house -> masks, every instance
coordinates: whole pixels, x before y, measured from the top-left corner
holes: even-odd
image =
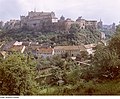
[[[24,52],[26,47],[22,45],[16,45],[18,46],[12,45],[14,46],[9,49],[8,48],[8,52],[19,52],[23,53]]]
[[[13,45],[15,46],[19,46],[22,45],[22,42],[20,42],[16,41]]]
[[[54,55],[54,49],[49,47],[45,48],[41,47],[42,48],[37,48],[39,49],[34,50],[34,55],[39,56],[45,58],[50,57]]]
[[[101,43],[102,45],[107,46],[107,41],[105,40],[101,40],[97,42],[99,46]]]
[[[37,42],[30,42],[29,45],[32,46],[38,46],[40,44]]]
[[[94,48],[95,48],[97,44],[87,44],[89,45],[84,45],[89,55],[93,55],[95,51]]]
[[[68,53],[69,56],[74,57],[75,57],[79,54],[80,54],[81,51],[86,51],[85,47],[82,45],[78,45],[80,46],[58,46],[54,47],[54,55],[62,55]]]
[[[104,32],[101,32],[101,40],[105,40],[106,38],[106,36]]]
[[[22,45],[26,46],[30,46],[30,42],[28,41],[23,41]]]
[[[80,54],[81,51],[86,51],[85,47],[82,45],[78,45],[80,46],[57,46],[53,48],[49,47],[40,47],[33,50],[32,51],[33,55],[37,56],[38,57],[44,57],[42,58],[52,57],[54,55],[65,55],[67,53],[69,56],[74,57],[75,57],[79,54]]]

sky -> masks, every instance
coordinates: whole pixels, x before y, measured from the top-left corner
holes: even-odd
[[[12,19],[19,19],[20,17],[20,15],[27,15],[28,11],[33,11],[35,9],[39,12],[53,12],[51,11],[55,12],[57,18],[58,16],[58,18],[62,15],[67,18],[70,18],[74,20],[78,18],[79,16],[83,16],[81,17],[88,20],[98,20],[99,22],[100,18],[102,20],[104,24],[112,24],[114,21],[117,25],[119,23],[120,19],[120,12],[119,14],[120,6],[120,0],[0,0],[0,20],[6,21]]]

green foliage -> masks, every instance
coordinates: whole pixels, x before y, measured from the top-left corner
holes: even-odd
[[[120,68],[120,60],[118,54],[117,55],[116,51],[112,50],[109,50],[109,48],[100,48],[102,49],[98,49],[95,54],[93,61],[94,67],[95,65],[95,70],[97,74],[96,75],[98,74],[101,80],[102,79],[104,78],[105,79],[115,79],[119,77],[120,73],[119,74]]]
[[[117,81],[110,81],[102,83],[96,83],[96,85],[94,81],[85,82],[83,83],[84,82],[79,82],[79,83],[75,85],[70,85],[72,84],[66,85],[61,87],[61,86],[48,87],[43,89],[44,90],[41,90],[42,95],[120,95],[120,90],[119,83],[120,85],[119,80]]]
[[[34,68],[35,70],[35,65],[33,61],[31,59],[31,62],[27,63],[27,57],[21,54],[14,54],[10,55],[4,60],[0,63],[0,94],[3,95],[35,95],[39,94],[39,89],[38,91],[39,87],[38,88],[37,84],[34,79],[35,75]]]
[[[71,33],[76,33],[80,31],[80,27],[79,24],[72,24],[69,31]]]
[[[115,50],[118,55],[120,55],[120,49],[119,51],[120,47],[119,44],[120,46],[120,33],[112,37],[111,41],[109,43],[109,47],[111,50]]]
[[[81,51],[81,55],[80,53],[81,57],[82,58],[85,60],[88,58],[88,52],[86,51]]]
[[[48,43],[53,45],[55,43],[58,45],[75,45],[83,43],[84,44],[94,43],[100,40],[100,32],[97,30],[90,31],[89,29],[84,29],[80,30],[78,25],[76,24],[74,25],[73,23],[70,30],[72,31],[69,33],[63,32],[55,33],[57,32],[42,33],[37,31],[36,33],[34,30],[19,29],[15,30],[4,31],[2,34],[1,32],[0,36],[1,40],[0,41],[5,41],[7,42],[15,40],[20,41],[30,41],[42,43]]]
[[[96,71],[95,76],[101,79],[118,79],[120,76],[120,52],[119,48],[120,50],[119,44],[120,46],[120,33],[119,29],[116,30],[118,30],[116,35],[112,37],[112,38],[109,43],[109,45],[105,47],[101,45],[100,45],[96,47],[97,49],[95,53],[94,57],[92,61],[93,61],[93,65],[95,70],[93,71]]]
[[[67,74],[67,75],[66,79],[68,84],[74,84],[72,85],[76,84],[78,84],[76,83],[80,81],[80,76],[81,74],[79,69],[75,69],[73,70]]]

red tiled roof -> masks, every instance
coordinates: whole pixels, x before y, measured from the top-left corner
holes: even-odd
[[[24,46],[22,45],[18,46],[14,46],[9,49],[9,51],[21,51],[22,50]]]
[[[52,54],[53,50],[52,48],[40,48],[38,49],[39,53],[44,54],[44,53],[48,54]]]

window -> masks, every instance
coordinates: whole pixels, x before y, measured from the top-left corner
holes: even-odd
[[[36,24],[33,24],[33,26],[36,26]]]

